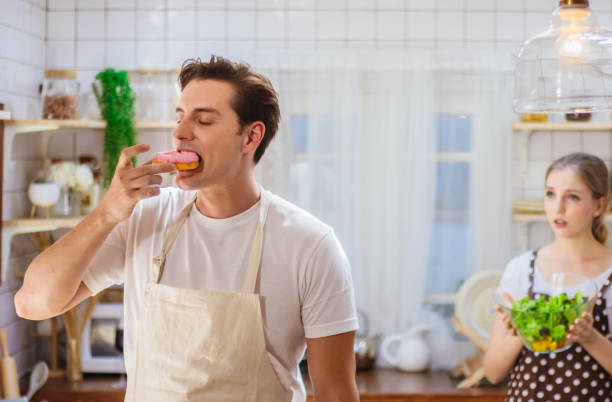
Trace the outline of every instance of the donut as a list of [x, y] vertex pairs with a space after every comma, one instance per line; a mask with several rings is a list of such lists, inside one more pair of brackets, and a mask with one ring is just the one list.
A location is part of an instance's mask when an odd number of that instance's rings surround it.
[[171, 163], [175, 164], [177, 170], [191, 170], [197, 168], [199, 165], [199, 157], [197, 153], [190, 151], [181, 150], [183, 151], [173, 151], [159, 152], [155, 154], [152, 160], [152, 164], [158, 164]]

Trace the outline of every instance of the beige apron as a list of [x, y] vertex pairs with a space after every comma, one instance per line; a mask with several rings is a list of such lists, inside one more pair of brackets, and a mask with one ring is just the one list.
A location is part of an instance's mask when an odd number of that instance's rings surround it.
[[140, 312], [134, 371], [128, 379], [126, 401], [134, 402], [179, 401], [290, 401], [290, 393], [282, 387], [270, 362], [266, 349], [261, 313], [260, 297], [254, 290], [260, 266], [264, 225], [269, 205], [268, 197], [261, 190], [261, 204], [258, 224], [251, 250], [250, 264], [243, 292], [207, 291], [170, 287], [159, 283], [164, 270], [166, 256], [186, 218], [195, 204], [195, 200], [182, 210], [176, 222], [172, 224], [164, 241], [160, 256], [154, 259], [153, 281], [147, 284]]

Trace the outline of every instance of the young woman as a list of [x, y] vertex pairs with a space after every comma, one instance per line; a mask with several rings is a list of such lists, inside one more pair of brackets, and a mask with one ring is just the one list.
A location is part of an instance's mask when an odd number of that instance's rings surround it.
[[582, 153], [573, 153], [557, 160], [548, 168], [545, 180], [546, 191], [544, 204], [547, 220], [554, 233], [554, 241], [542, 248], [526, 252], [512, 259], [506, 267], [498, 291], [523, 295], [544, 293], [549, 285], [545, 279], [555, 272], [574, 272], [590, 278], [596, 284], [598, 291], [593, 311], [584, 313], [571, 325], [568, 340], [575, 343], [568, 349], [557, 353], [537, 353], [526, 349], [510, 323], [509, 317], [498, 308], [488, 347], [484, 359], [485, 375], [490, 382], [497, 383], [510, 374], [506, 401], [579, 401], [612, 402], [612, 338], [610, 330], [612, 323], [612, 250], [607, 247], [608, 232], [602, 220], [608, 205], [609, 184], [608, 171], [603, 161], [595, 156]]

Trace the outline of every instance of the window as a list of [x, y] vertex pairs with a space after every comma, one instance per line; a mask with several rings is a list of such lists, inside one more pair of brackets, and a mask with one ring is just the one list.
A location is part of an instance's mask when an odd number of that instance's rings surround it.
[[436, 212], [426, 289], [427, 301], [437, 304], [453, 304], [454, 295], [462, 282], [470, 273], [470, 260], [471, 256], [469, 216], [470, 200], [470, 175], [472, 116], [461, 114], [441, 114], [435, 116], [435, 126], [437, 138], [437, 174], [436, 197]]

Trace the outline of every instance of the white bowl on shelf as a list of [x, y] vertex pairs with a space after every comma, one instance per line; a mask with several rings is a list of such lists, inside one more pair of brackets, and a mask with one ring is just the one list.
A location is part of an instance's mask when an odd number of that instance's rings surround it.
[[28, 191], [28, 196], [32, 204], [36, 206], [43, 207], [50, 207], [54, 205], [59, 200], [60, 194], [60, 189], [59, 185], [53, 182], [39, 183], [32, 182], [29, 186]]

